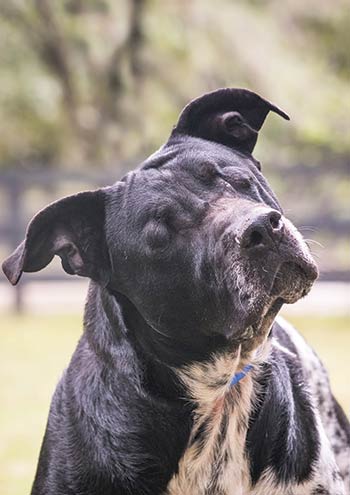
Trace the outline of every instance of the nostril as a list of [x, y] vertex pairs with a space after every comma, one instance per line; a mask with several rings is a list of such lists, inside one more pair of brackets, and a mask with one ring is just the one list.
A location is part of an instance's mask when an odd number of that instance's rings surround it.
[[266, 211], [255, 216], [255, 217], [248, 227], [244, 228], [242, 234], [239, 236], [241, 249], [251, 250], [252, 252], [259, 251], [259, 252], [263, 249], [273, 249], [275, 245], [275, 241], [279, 239], [282, 235], [284, 226], [281, 213], [276, 210], [271, 210], [266, 212]]
[[247, 247], [256, 247], [262, 244], [263, 244], [263, 235], [257, 230], [253, 230], [250, 235], [249, 243], [248, 243]]
[[269, 221], [271, 226], [273, 230], [276, 230], [280, 228], [281, 226], [281, 221], [280, 223], [281, 218], [281, 214], [279, 212], [275, 211], [273, 212], [271, 212], [269, 216]]

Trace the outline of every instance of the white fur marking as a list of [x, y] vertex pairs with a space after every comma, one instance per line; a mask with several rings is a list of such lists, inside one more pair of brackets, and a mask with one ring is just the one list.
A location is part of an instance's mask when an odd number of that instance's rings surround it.
[[[278, 486], [274, 475], [269, 469], [265, 471], [256, 485], [252, 487], [250, 482], [249, 467], [245, 452], [245, 444], [248, 425], [247, 421], [255, 401], [253, 386], [254, 371], [250, 372], [239, 384], [237, 388], [229, 386], [231, 377], [248, 363], [254, 361], [255, 370], [265, 359], [269, 349], [269, 343], [264, 343], [264, 356], [251, 354], [251, 360], [242, 360], [239, 352], [233, 354], [217, 355], [207, 363], [193, 365], [181, 371], [182, 379], [190, 391], [193, 401], [197, 404], [190, 442], [179, 463], [178, 473], [170, 480], [165, 495], [311, 495], [317, 488], [322, 487], [332, 495], [350, 495], [341, 479], [333, 477], [337, 469], [334, 455], [316, 407], [315, 412], [321, 445], [320, 457], [315, 467], [315, 474], [309, 481], [300, 485], [291, 484]], [[296, 346], [304, 368], [308, 372], [312, 373], [316, 364], [318, 368], [321, 366], [318, 359], [302, 338], [289, 324], [279, 318], [279, 323], [286, 331]], [[206, 427], [203, 444], [196, 442], [196, 433], [205, 420]], [[283, 352], [298, 357], [277, 342], [272, 343]], [[224, 416], [227, 416], [227, 427], [222, 438]]]

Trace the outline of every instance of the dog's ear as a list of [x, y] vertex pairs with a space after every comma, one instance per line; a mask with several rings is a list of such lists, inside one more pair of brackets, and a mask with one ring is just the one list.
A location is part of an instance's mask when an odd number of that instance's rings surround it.
[[25, 239], [9, 257], [4, 262], [2, 266], [4, 272], [8, 279], [13, 285], [17, 284], [23, 272], [36, 272], [47, 266], [56, 254], [60, 257], [63, 268], [68, 273], [89, 277], [106, 285], [108, 284], [109, 264], [104, 232], [104, 194], [102, 189], [100, 190], [83, 192], [75, 195], [66, 197], [53, 203], [42, 210], [33, 218], [28, 227]]
[[225, 88], [204, 95], [192, 101], [184, 108], [174, 129], [172, 135], [185, 134], [217, 142], [245, 152], [252, 153], [258, 137], [258, 132], [262, 126], [268, 113], [273, 111], [289, 121], [289, 116], [280, 109], [251, 91], [243, 89]]

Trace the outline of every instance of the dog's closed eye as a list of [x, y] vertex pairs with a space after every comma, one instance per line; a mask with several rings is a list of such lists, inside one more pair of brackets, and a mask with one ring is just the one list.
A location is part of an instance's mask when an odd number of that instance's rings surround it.
[[221, 173], [218, 167], [215, 163], [211, 162], [202, 162], [201, 164], [197, 165], [194, 172], [196, 176], [197, 177], [203, 182], [208, 185], [214, 182], [215, 179], [219, 176], [221, 176]]
[[254, 182], [253, 177], [247, 174], [241, 175], [243, 174], [239, 174], [229, 171], [225, 171], [225, 173], [221, 175], [224, 180], [229, 184], [238, 192], [246, 193], [252, 191], [254, 188]]
[[160, 224], [161, 224], [165, 225], [169, 227], [172, 225], [172, 221], [174, 218], [174, 213], [173, 209], [169, 206], [164, 206], [164, 205], [157, 208], [153, 215], [153, 220]]
[[246, 192], [250, 190], [254, 187], [253, 179], [251, 177], [245, 176], [247, 177], [239, 177], [235, 179], [234, 180], [234, 184], [236, 188], [240, 191], [246, 191]]

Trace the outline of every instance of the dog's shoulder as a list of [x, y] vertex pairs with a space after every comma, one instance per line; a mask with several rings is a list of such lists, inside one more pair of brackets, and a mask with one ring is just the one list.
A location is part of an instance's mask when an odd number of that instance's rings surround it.
[[267, 360], [262, 364], [260, 373], [257, 377], [257, 400], [250, 419], [250, 425], [247, 436], [247, 447], [250, 460], [251, 478], [253, 483], [258, 481], [264, 473], [268, 471], [272, 473], [274, 478], [280, 483], [296, 482], [301, 483], [309, 478], [315, 462], [319, 455], [320, 443], [316, 422], [314, 405], [310, 395], [305, 374], [304, 366], [299, 357], [298, 350], [290, 335], [280, 323], [275, 323], [270, 336], [272, 342], [270, 354]]
[[[58, 385], [52, 400], [48, 422], [41, 453], [42, 458], [34, 486], [43, 486], [48, 494], [53, 493], [47, 485], [49, 477], [53, 481], [52, 486], [64, 485], [68, 478], [71, 486], [78, 491], [85, 487], [88, 493], [94, 494], [131, 493], [161, 493], [175, 469], [190, 432], [190, 413], [179, 403], [171, 403], [153, 395], [144, 386], [144, 372], [132, 347], [122, 339], [114, 348], [113, 362], [94, 345], [85, 332], [80, 340], [71, 360]], [[93, 492], [96, 476], [99, 480], [98, 488]], [[65, 464], [69, 458], [69, 470]]]
[[[285, 391], [289, 379], [291, 384], [292, 396], [286, 396], [290, 402], [289, 414], [293, 411], [294, 418], [293, 422], [296, 427], [296, 431], [310, 433], [309, 443], [306, 447], [310, 449], [311, 457], [304, 459], [314, 471], [322, 472], [321, 464], [333, 464], [335, 459], [337, 466], [334, 470], [334, 476], [338, 473], [338, 469], [343, 480], [350, 485], [350, 472], [349, 468], [350, 448], [350, 423], [332, 393], [328, 373], [325, 367], [314, 350], [297, 330], [280, 316], [275, 323], [271, 332], [272, 348], [271, 357], [269, 365], [275, 368], [271, 385], [276, 390]], [[301, 435], [294, 446], [301, 456], [301, 447], [305, 441]], [[272, 414], [273, 404], [267, 403], [268, 414]], [[275, 393], [275, 398], [279, 395]]]
[[320, 414], [323, 425], [329, 434], [333, 436], [331, 430], [334, 429], [334, 423], [340, 424], [346, 438], [348, 444], [350, 445], [350, 427], [349, 422], [334, 396], [332, 392], [328, 373], [326, 368], [313, 349], [293, 326], [284, 319], [279, 317], [273, 328], [272, 337], [274, 348], [281, 354], [289, 354], [297, 359], [300, 366], [309, 391], [314, 401], [315, 406]]

